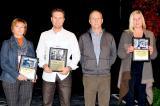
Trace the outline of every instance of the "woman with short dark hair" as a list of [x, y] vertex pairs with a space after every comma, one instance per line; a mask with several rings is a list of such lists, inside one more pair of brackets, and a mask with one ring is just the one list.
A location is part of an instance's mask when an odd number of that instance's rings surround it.
[[27, 81], [27, 78], [23, 75], [19, 73], [19, 65], [22, 54], [23, 55], [34, 57], [35, 57], [35, 53], [34, 48], [32, 43], [25, 38], [25, 36], [27, 29], [27, 22], [23, 19], [17, 18], [13, 20], [11, 24], [11, 30], [13, 35], [10, 38], [10, 39], [4, 41], [2, 45], [1, 52], [1, 62], [0, 62], [2, 70], [2, 73], [0, 77], [1, 78], [3, 87], [7, 102], [8, 106], [30, 106], [31, 102], [32, 94], [33, 83], [31, 81]]

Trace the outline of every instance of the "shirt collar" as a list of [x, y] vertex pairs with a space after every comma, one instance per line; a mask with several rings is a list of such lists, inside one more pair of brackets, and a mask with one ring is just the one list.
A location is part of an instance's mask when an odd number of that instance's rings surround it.
[[102, 36], [103, 31], [102, 29], [102, 32], [98, 33], [93, 32], [93, 31], [90, 27], [90, 30], [89, 30], [92, 36], [94, 36], [98, 34], [98, 35]]
[[52, 29], [53, 33], [58, 34], [56, 33], [60, 33], [64, 30], [63, 26], [59, 32], [55, 32], [53, 26]]

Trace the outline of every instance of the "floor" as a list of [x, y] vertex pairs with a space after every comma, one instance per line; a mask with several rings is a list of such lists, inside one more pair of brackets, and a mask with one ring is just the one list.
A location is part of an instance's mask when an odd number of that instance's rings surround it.
[[[34, 88], [33, 96], [32, 98], [32, 102], [31, 106], [42, 106], [42, 101], [41, 88]], [[71, 106], [84, 106], [84, 99], [83, 95], [73, 94], [71, 100]], [[117, 94], [113, 94], [111, 95], [110, 106], [118, 106], [118, 96]], [[0, 106], [7, 106], [7, 105], [3, 91], [4, 90], [0, 90], [2, 91], [0, 94]], [[59, 104], [58, 95], [55, 95], [54, 99], [54, 103], [53, 106], [60, 106]], [[123, 102], [120, 106], [124, 106]]]

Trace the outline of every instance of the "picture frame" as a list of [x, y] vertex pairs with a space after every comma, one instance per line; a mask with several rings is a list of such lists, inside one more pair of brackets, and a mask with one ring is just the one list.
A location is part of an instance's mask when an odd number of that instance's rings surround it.
[[133, 44], [134, 49], [133, 54], [133, 61], [149, 61], [150, 59], [149, 49], [150, 39], [148, 38], [133, 38], [132, 42]]
[[68, 49], [60, 48], [55, 48], [51, 47], [49, 53], [49, 64], [50, 70], [51, 68], [53, 72], [61, 72], [62, 70], [62, 68], [66, 67], [67, 59]]
[[36, 78], [36, 74], [38, 63], [38, 58], [36, 58], [24, 55], [21, 55], [21, 57], [19, 67], [19, 73], [25, 76], [26, 78], [27, 76], [27, 80], [35, 80]]

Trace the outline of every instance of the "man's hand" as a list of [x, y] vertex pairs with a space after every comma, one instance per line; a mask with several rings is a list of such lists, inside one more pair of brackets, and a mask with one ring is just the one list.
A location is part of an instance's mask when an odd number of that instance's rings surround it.
[[48, 64], [47, 64], [43, 65], [43, 67], [44, 71], [48, 73], [52, 73], [52, 71], [48, 66]]
[[60, 72], [61, 74], [66, 75], [72, 70], [71, 67], [67, 66], [67, 67], [62, 68], [62, 72]]

